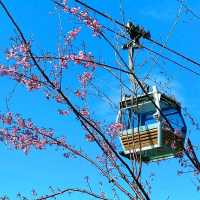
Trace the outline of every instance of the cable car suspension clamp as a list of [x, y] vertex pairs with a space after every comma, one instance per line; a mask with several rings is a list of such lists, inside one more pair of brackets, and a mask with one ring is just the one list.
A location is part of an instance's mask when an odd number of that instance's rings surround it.
[[150, 39], [151, 37], [149, 30], [148, 32], [144, 30], [144, 28], [137, 25], [135, 25], [131, 22], [128, 22], [126, 26], [126, 30], [129, 35], [131, 39], [131, 41], [124, 45], [123, 48], [123, 49], [127, 49], [131, 47], [135, 49], [141, 48], [139, 40], [141, 39], [139, 38], [143, 38]]

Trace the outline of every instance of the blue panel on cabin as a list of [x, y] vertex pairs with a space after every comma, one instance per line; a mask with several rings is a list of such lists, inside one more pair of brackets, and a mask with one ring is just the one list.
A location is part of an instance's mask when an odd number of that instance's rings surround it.
[[165, 109], [162, 109], [163, 114], [165, 115], [169, 122], [172, 126], [174, 130], [174, 132], [175, 134], [179, 135], [184, 138], [186, 133], [186, 126], [182, 116], [180, 112], [181, 111], [179, 111], [174, 108], [171, 108], [169, 107]]

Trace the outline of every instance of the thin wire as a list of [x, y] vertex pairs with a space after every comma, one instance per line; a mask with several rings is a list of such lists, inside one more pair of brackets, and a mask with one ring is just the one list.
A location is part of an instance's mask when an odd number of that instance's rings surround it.
[[[200, 73], [197, 72], [181, 64], [176, 61], [173, 60], [166, 56], [162, 55], [162, 54], [155, 51], [147, 47], [143, 46], [140, 46], [151, 52], [163, 58], [164, 59], [173, 63], [184, 69], [193, 73], [196, 75], [200, 76]], [[184, 59], [188, 60], [188, 61], [192, 62], [192, 63], [200, 66], [200, 64], [185, 56], [171, 49], [164, 44], [160, 44], [160, 43], [152, 39], [147, 39], [154, 43], [162, 47], [163, 48], [168, 50], [176, 54], [176, 55], [184, 57]], [[105, 17], [110, 20], [114, 21], [116, 23], [121, 26], [126, 27], [126, 26], [119, 22], [119, 23], [116, 22], [118, 21], [111, 18], [111, 17], [97, 10], [78, 0], [75, 0], [76, 2], [81, 4], [82, 5], [104, 17]], [[107, 27], [103, 25], [103, 29], [104, 28], [109, 31], [123, 38], [128, 39], [129, 39], [128, 37], [123, 34], [118, 33], [110, 28]], [[56, 5], [64, 7], [63, 5], [56, 1], [53, 1]]]
[[[90, 6], [85, 3], [81, 2], [83, 1], [77, 0], [73, 0], [76, 2], [91, 10], [104, 17], [117, 24], [123, 27], [127, 27], [126, 26], [117, 20], [114, 19], [110, 16], [104, 13], [103, 13], [100, 11]], [[56, 2], [55, 0], [54, 2]]]
[[200, 20], [200, 15], [195, 13], [186, 3], [184, 0], [176, 0], [181, 4], [182, 4], [187, 12], [188, 12], [194, 17]]
[[[170, 58], [159, 53], [145, 46], [141, 45], [141, 48], [143, 48], [150, 52], [155, 54], [170, 62], [171, 62], [188, 71], [189, 71], [198, 76], [200, 76], [200, 73], [193, 70], [175, 61]], [[76, 58], [73, 60], [77, 61], [88, 62], [98, 65], [96, 66], [101, 66], [106, 68], [111, 69], [122, 72], [127, 74], [132, 75], [132, 72], [131, 72], [127, 70], [121, 69], [123, 68], [114, 67], [110, 65], [103, 63], [97, 62], [97, 61], [81, 59], [76, 59]], [[59, 59], [57, 60], [61, 59], [66, 60], [68, 59], [64, 57], [48, 56], [33, 56], [37, 59]]]
[[[143, 45], [141, 45], [141, 48], [143, 48], [150, 52], [155, 54], [162, 58], [175, 64], [182, 68], [195, 74], [196, 75], [200, 76], [200, 73], [197, 72], [193, 70], [188, 67], [181, 64], [174, 60], [173, 60], [166, 56], [162, 55], [162, 54], [155, 51]], [[115, 34], [124, 38], [128, 39], [129, 38], [124, 35], [122, 35], [108, 28], [105, 28]], [[166, 44], [162, 44], [163, 48], [165, 47], [167, 48], [169, 47], [166, 47]]]
[[[127, 29], [128, 27], [122, 23], [115, 19], [114, 19], [110, 16], [109, 15], [102, 12], [98, 10], [79, 0], [73, 0], [76, 2], [91, 10], [107, 19]], [[172, 53], [176, 54], [176, 55], [181, 57], [186, 60], [198, 66], [199, 67], [200, 67], [200, 63], [184, 55], [183, 54], [176, 51], [168, 47], [167, 47], [164, 45], [153, 39], [149, 38], [144, 38], [159, 46], [171, 52]], [[61, 4], [56, 1], [53, 2], [59, 6], [63, 4]]]
[[[167, 46], [167, 44], [170, 38], [175, 30], [176, 27], [182, 15], [183, 10], [183, 6], [181, 4], [180, 7], [179, 7], [175, 18], [166, 37], [165, 42], [164, 40], [163, 45]], [[158, 64], [158, 58], [161, 56], [156, 56], [158, 57], [152, 58], [153, 62], [153, 64], [150, 69], [147, 75], [146, 74], [144, 79], [149, 78], [151, 71], [152, 73], [153, 67], [154, 66]], [[164, 70], [165, 72], [166, 77], [168, 73], [167, 72], [165, 68], [161, 65], [161, 66]], [[164, 49], [161, 49], [159, 53], [161, 54], [162, 53]], [[150, 55], [151, 57], [151, 54]]]
[[[142, 45], [140, 46], [151, 52], [163, 58], [164, 59], [169, 61], [172, 62], [180, 67], [181, 67], [197, 75], [200, 75], [200, 73], [194, 71], [183, 65], [178, 63], [177, 61], [173, 61], [173, 60], [167, 57], [162, 55], [162, 54], [155, 51], [149, 48]], [[174, 51], [175, 54], [180, 56], [182, 55], [177, 52], [173, 50], [166, 46], [166, 44], [161, 44], [155, 41], [154, 42], [154, 43], [158, 43], [156, 44], [158, 45], [165, 49], [172, 51]], [[116, 32], [111, 29], [106, 27], [107, 26], [102, 26], [107, 30], [126, 39], [130, 39], [127, 36], [120, 34]], [[200, 64], [196, 62], [194, 61], [191, 60], [191, 59], [184, 56], [186, 60], [190, 61], [191, 62], [194, 64], [195, 64], [199, 66], [200, 66]], [[153, 42], [153, 40], [151, 38], [150, 40]], [[194, 63], [192, 62], [194, 62], [196, 63]]]
[[157, 52], [145, 46], [142, 45], [140, 46], [150, 52], [155, 54], [166, 60], [171, 62], [184, 69], [191, 72], [196, 75], [199, 76], [200, 76], [200, 73], [193, 70], [189, 68], [188, 67], [181, 64], [174, 60], [172, 60], [172, 59]]
[[178, 52], [170, 48], [165, 46], [162, 44], [161, 44], [158, 42], [150, 38], [149, 40], [148, 38], [148, 40], [161, 47], [177, 55], [178, 56], [179, 56], [192, 63], [198, 66], [199, 67], [200, 67], [200, 63], [199, 63], [196, 61]]

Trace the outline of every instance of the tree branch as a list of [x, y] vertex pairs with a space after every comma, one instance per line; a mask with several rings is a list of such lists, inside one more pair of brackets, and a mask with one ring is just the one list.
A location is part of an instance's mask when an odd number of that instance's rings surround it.
[[70, 188], [63, 190], [53, 194], [40, 197], [35, 200], [44, 200], [57, 197], [57, 196], [62, 195], [66, 193], [76, 192], [81, 193], [94, 197], [98, 199], [105, 200], [112, 200], [110, 199], [109, 199], [103, 196], [104, 195], [99, 195], [90, 191], [84, 189], [74, 188]]

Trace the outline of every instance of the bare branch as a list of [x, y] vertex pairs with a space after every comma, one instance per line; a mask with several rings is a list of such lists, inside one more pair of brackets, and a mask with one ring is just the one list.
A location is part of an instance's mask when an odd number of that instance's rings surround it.
[[57, 197], [58, 196], [62, 195], [66, 193], [80, 193], [88, 195], [93, 197], [97, 199], [106, 200], [112, 200], [103, 196], [105, 195], [101, 195], [101, 194], [99, 195], [90, 191], [89, 191], [85, 189], [73, 188], [68, 188], [66, 189], [53, 194], [40, 197], [35, 200], [44, 200]]

